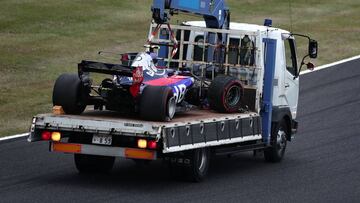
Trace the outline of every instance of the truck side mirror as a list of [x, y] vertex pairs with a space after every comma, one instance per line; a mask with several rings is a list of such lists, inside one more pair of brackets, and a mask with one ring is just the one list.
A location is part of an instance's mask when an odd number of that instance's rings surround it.
[[311, 39], [309, 42], [308, 53], [310, 58], [317, 58], [318, 50], [318, 44], [316, 40]]

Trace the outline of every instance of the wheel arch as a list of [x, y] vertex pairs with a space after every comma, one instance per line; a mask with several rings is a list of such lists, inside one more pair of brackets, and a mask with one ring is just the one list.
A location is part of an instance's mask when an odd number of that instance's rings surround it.
[[272, 112], [272, 122], [279, 122], [282, 120], [284, 120], [286, 124], [287, 136], [287, 140], [290, 141], [291, 141], [292, 129], [291, 131], [292, 121], [292, 117], [291, 112], [289, 107], [283, 106], [274, 106]]

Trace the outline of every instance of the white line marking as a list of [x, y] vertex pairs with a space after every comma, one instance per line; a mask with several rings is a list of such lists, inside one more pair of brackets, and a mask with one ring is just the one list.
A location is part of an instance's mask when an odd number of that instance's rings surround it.
[[[350, 61], [358, 59], [360, 59], [360, 55], [359, 55], [349, 58], [338, 61], [328, 64], [316, 67], [313, 71], [307, 70], [301, 72], [300, 75], [306, 74], [309, 73], [314, 72], [327, 68], [344, 63]], [[0, 137], [0, 141], [8, 140], [10, 139], [14, 139], [22, 137], [25, 137], [29, 135], [29, 133], [22, 133], [24, 134], [19, 134], [5, 137], [1, 138]]]
[[22, 133], [24, 134], [19, 134], [5, 137], [1, 138], [0, 137], [0, 141], [9, 140], [10, 139], [14, 139], [22, 137], [25, 137], [29, 135], [29, 133]]
[[328, 64], [316, 67], [315, 68], [313, 71], [309, 70], [302, 71], [300, 74], [301, 75], [317, 71], [327, 68], [338, 65], [344, 63], [348, 62], [353, 60], [360, 59], [360, 55], [359, 55], [349, 58], [338, 61]]

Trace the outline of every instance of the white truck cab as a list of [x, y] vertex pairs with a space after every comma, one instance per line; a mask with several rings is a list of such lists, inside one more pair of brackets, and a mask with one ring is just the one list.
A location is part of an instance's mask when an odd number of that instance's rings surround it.
[[[260, 36], [249, 36], [253, 43], [258, 39], [262, 42], [262, 38], [271, 38], [277, 40], [276, 59], [274, 81], [273, 100], [272, 102], [274, 107], [279, 108], [287, 107], [291, 114], [292, 119], [296, 119], [296, 115], [298, 103], [299, 88], [298, 65], [296, 53], [295, 37], [288, 31], [277, 28], [245, 23], [238, 23], [230, 22], [230, 31], [243, 31], [256, 33]], [[252, 58], [244, 64], [242, 57], [247, 57], [246, 54], [240, 54], [239, 47], [241, 50], [241, 45], [244, 41], [244, 36], [239, 35], [229, 34], [229, 44], [235, 44], [235, 57], [233, 52], [230, 49], [227, 56], [227, 62], [247, 68], [254, 63], [258, 66], [262, 66], [263, 58], [263, 54], [257, 57], [256, 54], [250, 54]], [[189, 45], [186, 55], [187, 60], [195, 60], [203, 53], [196, 53], [202, 51], [202, 47], [194, 45]], [[204, 32], [194, 31], [190, 32], [189, 40], [195, 43], [204, 41]], [[188, 21], [183, 23], [184, 26], [188, 26], [206, 28], [205, 21]], [[260, 54], [263, 50], [263, 46], [259, 52]], [[256, 46], [254, 43], [252, 46]]]

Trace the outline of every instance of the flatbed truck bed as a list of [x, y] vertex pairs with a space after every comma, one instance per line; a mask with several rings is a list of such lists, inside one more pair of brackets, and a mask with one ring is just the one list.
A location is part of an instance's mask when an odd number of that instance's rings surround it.
[[162, 148], [160, 153], [168, 153], [181, 151], [198, 148], [228, 144], [236, 143], [254, 140], [261, 140], [261, 125], [260, 116], [254, 112], [250, 112], [227, 114], [223, 114], [208, 110], [192, 110], [179, 115], [171, 121], [167, 122], [144, 121], [134, 117], [124, 116], [118, 113], [110, 111], [88, 110], [80, 115], [72, 115], [41, 114], [34, 117], [31, 134], [28, 141], [37, 141], [41, 140], [41, 131], [59, 131], [66, 135], [67, 133], [74, 134], [89, 134], [110, 135], [115, 139], [120, 136], [153, 139], [161, 143]]

